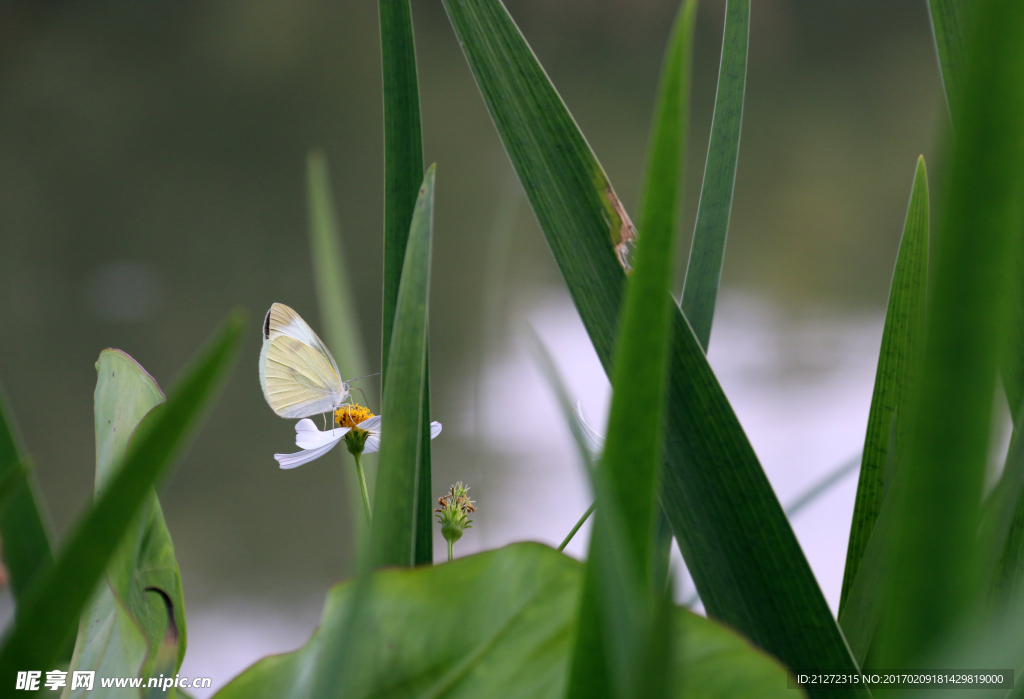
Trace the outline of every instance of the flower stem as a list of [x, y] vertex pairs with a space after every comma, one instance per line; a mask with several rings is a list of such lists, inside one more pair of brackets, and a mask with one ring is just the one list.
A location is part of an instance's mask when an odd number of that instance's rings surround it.
[[557, 550], [562, 551], [572, 539], [579, 529], [587, 520], [594, 511], [597, 502], [591, 504], [591, 505], [581, 517], [566, 537], [558, 547]]
[[371, 509], [366, 482], [360, 454], [354, 453], [353, 455], [355, 462], [361, 489], [362, 499], [367, 520], [368, 525], [372, 523], [372, 518]]
[[447, 542], [448, 546], [448, 562], [452, 562], [453, 558], [453, 544], [452, 540]]

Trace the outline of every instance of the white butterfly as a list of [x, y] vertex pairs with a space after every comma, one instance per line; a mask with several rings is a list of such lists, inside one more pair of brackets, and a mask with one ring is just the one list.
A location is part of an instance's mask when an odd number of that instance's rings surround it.
[[292, 309], [284, 304], [274, 303], [266, 315], [263, 325], [263, 344], [260, 356], [259, 371], [261, 384], [267, 402], [277, 415], [286, 418], [302, 418], [321, 413], [332, 412], [349, 400], [349, 385], [341, 378], [336, 362], [324, 344], [306, 322]]

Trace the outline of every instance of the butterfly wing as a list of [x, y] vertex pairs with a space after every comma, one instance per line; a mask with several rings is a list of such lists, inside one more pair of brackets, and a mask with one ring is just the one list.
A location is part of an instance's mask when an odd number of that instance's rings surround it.
[[305, 321], [293, 309], [276, 302], [267, 313], [263, 326], [263, 346], [260, 357], [260, 381], [268, 404], [279, 416], [287, 418], [305, 417], [333, 410], [349, 397], [348, 387], [341, 378], [334, 360], [323, 343]]

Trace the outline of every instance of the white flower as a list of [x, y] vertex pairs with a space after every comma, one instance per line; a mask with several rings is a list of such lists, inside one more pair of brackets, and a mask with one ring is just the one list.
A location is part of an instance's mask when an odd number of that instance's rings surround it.
[[[338, 444], [352, 428], [337, 426], [325, 431], [318, 430], [310, 418], [304, 418], [296, 424], [296, 443], [303, 451], [291, 454], [275, 454], [274, 457], [283, 469], [295, 468], [323, 456]], [[357, 429], [368, 433], [362, 453], [372, 453], [380, 450], [381, 416], [372, 416], [354, 425]], [[437, 438], [442, 429], [441, 423], [434, 421], [431, 425], [431, 439]]]

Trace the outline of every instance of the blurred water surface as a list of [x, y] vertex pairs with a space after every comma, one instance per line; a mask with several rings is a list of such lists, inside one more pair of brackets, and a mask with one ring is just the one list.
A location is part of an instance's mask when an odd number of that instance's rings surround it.
[[[304, 169], [307, 149], [321, 146], [329, 157], [358, 311], [372, 357], [379, 347], [382, 202], [381, 97], [376, 3], [370, 0], [155, 1], [101, 0], [88, 3], [1, 3], [0, 19], [0, 379], [14, 409], [59, 538], [91, 497], [94, 363], [102, 347], [119, 347], [138, 359], [166, 388], [232, 306], [250, 310], [250, 333], [233, 378], [161, 498], [182, 571], [191, 622], [188, 667], [211, 668], [217, 685], [262, 653], [297, 646], [313, 627], [326, 587], [351, 571], [350, 509], [340, 453], [287, 473], [270, 456], [292, 446], [293, 427], [267, 409], [257, 384], [258, 320], [273, 301], [287, 302], [318, 327], [305, 220]], [[711, 338], [710, 358], [783, 502], [860, 448], [884, 308], [916, 156], [926, 154], [934, 191], [941, 191], [941, 163], [935, 158], [946, 114], [923, 0], [762, 0], [753, 6], [747, 98], [721, 310]], [[437, 494], [458, 478], [469, 482], [479, 506], [477, 522], [458, 547], [461, 554], [527, 537], [557, 543], [589, 501], [559, 417], [519, 339], [523, 322], [535, 324], [595, 423], [602, 423], [608, 391], [541, 234], [527, 208], [438, 0], [414, 0], [427, 160], [439, 163], [431, 322], [433, 415], [446, 426], [433, 448]], [[509, 0], [508, 4], [628, 206], [635, 203], [658, 67], [676, 2], [670, 0]], [[682, 259], [689, 245], [712, 109], [724, 3], [708, 0], [699, 9]], [[794, 523], [830, 602], [835, 605], [854, 485], [852, 477]]]

